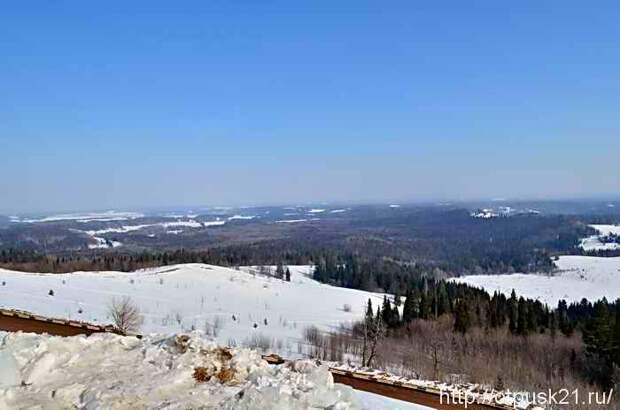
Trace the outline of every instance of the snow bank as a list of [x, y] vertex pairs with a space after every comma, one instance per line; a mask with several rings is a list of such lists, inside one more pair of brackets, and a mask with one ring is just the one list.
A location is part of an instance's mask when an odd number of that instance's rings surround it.
[[[93, 409], [159, 408], [174, 409], [200, 408], [207, 409], [308, 409], [312, 408], [353, 409], [360, 408], [351, 388], [335, 384], [328, 370], [309, 361], [299, 361], [286, 366], [269, 366], [256, 351], [245, 349], [227, 349], [205, 340], [198, 335], [165, 337], [151, 336], [141, 339], [108, 334], [98, 334], [90, 336], [58, 337], [43, 335], [12, 333], [0, 337], [0, 408], [38, 408], [53, 409], [70, 408]], [[203, 374], [202, 381], [197, 381], [196, 374]]]

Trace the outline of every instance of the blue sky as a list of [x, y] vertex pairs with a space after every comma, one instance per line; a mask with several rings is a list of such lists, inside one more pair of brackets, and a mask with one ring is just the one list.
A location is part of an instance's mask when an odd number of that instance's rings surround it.
[[620, 194], [620, 120], [619, 110], [620, 80], [620, 6], [617, 2], [525, 1], [514, 2], [480, 1], [352, 1], [124, 2], [43, 1], [3, 3], [0, 20], [0, 212], [138, 207], [142, 206], [456, 199], [577, 197]]

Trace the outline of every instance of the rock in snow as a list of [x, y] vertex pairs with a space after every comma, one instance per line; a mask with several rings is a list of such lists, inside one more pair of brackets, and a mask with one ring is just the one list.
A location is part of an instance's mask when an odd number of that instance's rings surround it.
[[0, 408], [64, 409], [68, 408], [95, 409], [103, 408], [110, 409], [270, 409], [359, 409], [359, 405], [351, 388], [335, 384], [327, 368], [306, 360], [280, 366], [271, 366], [262, 360], [258, 352], [248, 349], [228, 349], [206, 340], [196, 333], [185, 336], [147, 336], [141, 339], [110, 334], [97, 334], [89, 336], [61, 337], [20, 333], [11, 333], [0, 336]]

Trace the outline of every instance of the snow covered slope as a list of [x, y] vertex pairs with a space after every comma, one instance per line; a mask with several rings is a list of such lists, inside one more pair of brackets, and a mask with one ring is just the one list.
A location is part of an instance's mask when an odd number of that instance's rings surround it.
[[[91, 409], [184, 409], [193, 408], [210, 409], [271, 410], [325, 408], [340, 410], [361, 408], [350, 386], [335, 385], [328, 370], [309, 361], [298, 361], [289, 366], [268, 366], [256, 351], [245, 349], [224, 349], [195, 335], [184, 338], [171, 337], [167, 338], [147, 337], [141, 340], [134, 337], [123, 337], [111, 334], [97, 334], [92, 336], [58, 337], [30, 334], [12, 333], [0, 338], [0, 409], [66, 409], [70, 408]], [[200, 382], [194, 377], [197, 367], [204, 376]]]
[[598, 234], [585, 238], [581, 240], [580, 247], [586, 251], [607, 250], [613, 250], [620, 249], [620, 244], [612, 242], [603, 242], [602, 238], [611, 235], [620, 235], [620, 226], [616, 225], [589, 225], [598, 231]]
[[558, 270], [553, 276], [526, 274], [494, 275], [479, 275], [467, 276], [453, 279], [454, 281], [464, 283], [483, 288], [489, 292], [500, 291], [508, 296], [514, 288], [517, 295], [538, 299], [554, 307], [561, 298], [569, 302], [577, 302], [585, 298], [592, 301], [607, 297], [610, 301], [620, 297], [620, 257], [561, 256], [556, 263]]
[[310, 268], [306, 266], [290, 266], [291, 282], [222, 267], [199, 264], [188, 264], [157, 268], [132, 273], [110, 272], [82, 272], [66, 274], [35, 274], [0, 270], [0, 306], [26, 310], [43, 315], [103, 323], [111, 323], [106, 310], [113, 297], [130, 296], [140, 307], [145, 319], [141, 332], [177, 333], [194, 329], [205, 331], [216, 338], [220, 343], [253, 346], [259, 345], [267, 350], [277, 351], [288, 357], [297, 351], [297, 343], [302, 337], [304, 328], [313, 325], [325, 330], [362, 318], [366, 301], [371, 298], [375, 307], [381, 300], [383, 295], [320, 284], [309, 277]]

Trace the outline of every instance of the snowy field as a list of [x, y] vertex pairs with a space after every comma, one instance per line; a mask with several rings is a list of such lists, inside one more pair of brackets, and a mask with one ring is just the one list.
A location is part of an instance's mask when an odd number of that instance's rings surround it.
[[[171, 334], [199, 330], [222, 345], [232, 344], [261, 347], [288, 357], [299, 357], [298, 343], [302, 338], [304, 328], [314, 325], [325, 331], [360, 318], [369, 297], [375, 306], [382, 302], [383, 295], [321, 284], [310, 278], [311, 266], [290, 266], [291, 282], [256, 274], [256, 268], [243, 267], [238, 270], [204, 264], [187, 264], [150, 269], [133, 273], [109, 272], [80, 272], [65, 274], [39, 274], [16, 272], [0, 269], [0, 307], [28, 310], [38, 314], [110, 324], [106, 308], [112, 299], [128, 295], [139, 305], [145, 318], [141, 332]], [[24, 339], [9, 339], [0, 349], [0, 368], [15, 368], [16, 364], [8, 355], [7, 349], [25, 363], [16, 377], [0, 371], [0, 408], [13, 400], [51, 404], [47, 397], [53, 389], [62, 400], [73, 400], [84, 392], [92, 408], [115, 399], [111, 392], [104, 393], [114, 381], [98, 377], [103, 373], [95, 366], [77, 366], [68, 359], [92, 354], [88, 361], [102, 361], [101, 352], [117, 351], [122, 355], [134, 355], [131, 345], [126, 352], [122, 342], [106, 339], [101, 348], [81, 338], [79, 343], [63, 346], [55, 337], [53, 342], [24, 334]], [[238, 387], [219, 392], [212, 386], [202, 386], [196, 391], [187, 390], [195, 387], [189, 375], [188, 359], [171, 358], [163, 343], [146, 346], [147, 355], [166, 357], [182, 366], [169, 374], [154, 363], [142, 363], [144, 368], [116, 370], [115, 377], [137, 377], [137, 382], [124, 388], [138, 400], [157, 400], [158, 395], [153, 395], [150, 379], [171, 384], [173, 391], [165, 390], [185, 406], [203, 399], [206, 392], [213, 397], [202, 405], [213, 405], [213, 400], [221, 400], [214, 409], [227, 400], [238, 408], [245, 408], [231, 399], [231, 392], [238, 392]], [[283, 399], [265, 398], [262, 393], [253, 393], [260, 402], [270, 403], [267, 408], [306, 408], [304, 404], [290, 402], [293, 382], [300, 383], [300, 378], [269, 371], [261, 383], [267, 383], [283, 395]], [[357, 400], [344, 399], [345, 407], [377, 410], [426, 408], [364, 392], [353, 391]], [[2, 390], [14, 377], [42, 382], [41, 388], [27, 397], [13, 389]], [[335, 390], [327, 383], [320, 391], [333, 397]], [[252, 375], [242, 381], [251, 387], [258, 382]], [[155, 335], [143, 342], [148, 344], [158, 339]], [[37, 358], [29, 358], [36, 344]], [[42, 383], [43, 375], [48, 375], [52, 366], [55, 370]], [[118, 363], [113, 360], [107, 366], [116, 367]], [[140, 376], [139, 371], [149, 372], [147, 376]], [[180, 404], [169, 408], [186, 408]], [[95, 367], [95, 374], [87, 373]]]
[[578, 302], [584, 298], [593, 301], [606, 297], [609, 301], [620, 297], [620, 257], [612, 257], [608, 258], [583, 256], [560, 256], [559, 260], [555, 262], [559, 270], [552, 275], [517, 274], [503, 275], [473, 275], [453, 279], [454, 281], [480, 287], [491, 293], [498, 291], [509, 295], [514, 288], [516, 295], [537, 299], [552, 306], [557, 306], [557, 302], [562, 299], [568, 302]]
[[175, 333], [200, 330], [224, 344], [250, 345], [260, 341], [261, 345], [288, 357], [296, 353], [305, 328], [314, 325], [324, 330], [335, 329], [341, 324], [349, 323], [362, 318], [365, 304], [370, 297], [375, 306], [381, 302], [383, 295], [320, 284], [309, 277], [311, 268], [307, 266], [290, 266], [291, 282], [251, 273], [251, 268], [232, 269], [202, 264], [185, 264], [151, 269], [132, 273], [110, 272], [83, 272], [64, 274], [39, 274], [15, 272], [0, 269], [0, 307], [28, 310], [38, 314], [107, 324], [111, 322], [107, 310], [112, 298], [130, 296], [140, 308], [144, 316], [143, 333]]
[[589, 225], [593, 228], [598, 231], [598, 234], [582, 239], [580, 247], [586, 251], [607, 250], [613, 250], [620, 249], [620, 244], [616, 243], [604, 243], [600, 238], [611, 235], [620, 235], [620, 226], [616, 225]]

